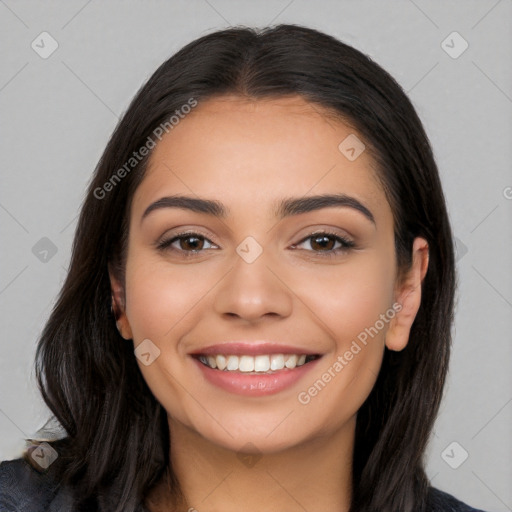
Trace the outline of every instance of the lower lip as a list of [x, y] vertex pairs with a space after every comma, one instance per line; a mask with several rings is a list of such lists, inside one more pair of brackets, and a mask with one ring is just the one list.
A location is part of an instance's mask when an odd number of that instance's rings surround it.
[[292, 369], [285, 369], [277, 371], [271, 374], [262, 373], [258, 374], [248, 374], [240, 372], [230, 371], [224, 371], [211, 368], [202, 363], [197, 358], [192, 358], [208, 381], [214, 385], [226, 391], [240, 395], [251, 396], [263, 396], [275, 394], [292, 386], [316, 365], [320, 358], [314, 360], [299, 367]]

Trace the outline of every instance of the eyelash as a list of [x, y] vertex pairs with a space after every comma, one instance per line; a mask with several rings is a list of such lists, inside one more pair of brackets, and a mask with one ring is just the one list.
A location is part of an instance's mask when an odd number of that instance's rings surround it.
[[293, 247], [301, 244], [310, 239], [321, 236], [331, 237], [335, 242], [339, 242], [341, 245], [341, 247], [324, 251], [311, 251], [317, 256], [328, 258], [333, 258], [340, 254], [347, 252], [355, 247], [355, 243], [351, 240], [347, 238], [336, 233], [322, 230], [316, 231], [307, 236], [297, 243], [292, 246]]
[[[315, 231], [291, 247], [299, 245], [310, 239], [322, 235], [330, 237], [341, 244], [341, 247], [324, 251], [310, 251], [321, 257], [332, 258], [337, 256], [338, 254], [347, 252], [355, 246], [354, 242], [338, 234], [327, 231]], [[171, 246], [175, 241], [184, 240], [188, 238], [197, 238], [207, 240], [208, 242], [214, 244], [208, 238], [198, 233], [192, 232], [185, 232], [183, 233], [179, 233], [171, 238], [166, 240], [164, 240], [157, 244], [157, 249], [161, 251], [170, 250], [174, 252], [180, 252], [185, 258], [193, 257], [204, 250], [199, 250], [185, 251], [180, 249], [172, 248]]]

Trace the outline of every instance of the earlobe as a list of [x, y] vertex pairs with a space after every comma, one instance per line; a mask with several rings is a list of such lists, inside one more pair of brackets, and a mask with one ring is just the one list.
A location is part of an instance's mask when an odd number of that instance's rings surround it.
[[115, 278], [109, 266], [109, 276], [111, 285], [112, 297], [112, 312], [114, 316], [117, 328], [120, 334], [124, 339], [129, 340], [133, 338], [131, 328], [126, 314], [125, 305], [125, 298], [124, 289], [120, 282]]
[[428, 253], [428, 244], [426, 240], [418, 237], [414, 241], [412, 251], [412, 264], [410, 269], [404, 279], [402, 279], [396, 291], [395, 300], [401, 306], [394, 309], [398, 311], [395, 316], [391, 321], [386, 336], [385, 344], [389, 350], [400, 351], [405, 348], [409, 340], [410, 331], [420, 306], [422, 290], [421, 286], [428, 269], [429, 254]]

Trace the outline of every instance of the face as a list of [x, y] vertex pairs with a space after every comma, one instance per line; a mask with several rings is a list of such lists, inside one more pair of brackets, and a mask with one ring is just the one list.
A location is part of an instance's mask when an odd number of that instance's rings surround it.
[[[322, 114], [319, 108], [298, 97], [253, 101], [227, 96], [201, 104], [167, 134], [154, 149], [146, 175], [134, 195], [131, 212], [121, 331], [138, 348], [140, 369], [154, 395], [167, 411], [170, 424], [184, 426], [215, 444], [236, 451], [250, 442], [265, 454], [334, 434], [353, 424], [358, 410], [372, 389], [380, 367], [385, 345], [396, 350], [404, 347], [407, 337], [394, 336], [400, 315], [396, 303], [399, 296], [391, 209], [372, 169], [373, 161], [365, 150], [354, 160], [350, 147], [343, 152], [337, 147], [355, 130]], [[113, 287], [119, 291], [119, 284], [112, 278]]]

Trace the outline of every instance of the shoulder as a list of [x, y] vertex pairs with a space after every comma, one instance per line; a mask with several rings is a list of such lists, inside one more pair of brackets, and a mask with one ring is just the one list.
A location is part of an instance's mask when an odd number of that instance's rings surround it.
[[429, 488], [427, 503], [427, 512], [485, 512], [481, 510], [473, 508], [447, 493], [436, 488], [430, 487]]
[[61, 487], [51, 471], [40, 472], [35, 469], [23, 458], [0, 462], [0, 511], [5, 512], [60, 512], [72, 510], [72, 502], [71, 495], [66, 489]]
[[[61, 484], [53, 465], [46, 470], [37, 470], [24, 457], [12, 460], [0, 462], [0, 512], [77, 512], [85, 509], [77, 507], [75, 494], [70, 487]], [[134, 512], [148, 512], [141, 502]], [[85, 510], [91, 510], [87, 506]]]

